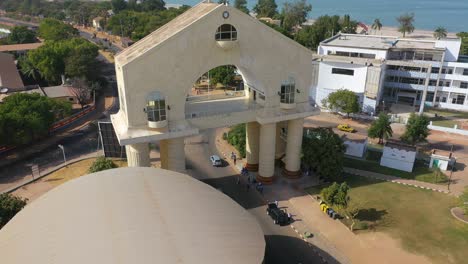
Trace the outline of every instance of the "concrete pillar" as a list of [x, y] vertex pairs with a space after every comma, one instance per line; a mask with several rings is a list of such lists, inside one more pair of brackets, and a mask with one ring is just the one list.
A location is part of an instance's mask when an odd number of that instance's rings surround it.
[[275, 154], [276, 132], [276, 123], [267, 124], [261, 125], [260, 130], [260, 140], [259, 163], [259, 170], [257, 176], [257, 180], [265, 184], [270, 184], [273, 182], [273, 178], [275, 170]]
[[126, 145], [126, 153], [127, 157], [128, 167], [150, 167], [149, 147], [149, 143], [137, 143], [139, 144]]
[[301, 160], [301, 151], [303, 135], [303, 124], [304, 118], [289, 120], [288, 123], [287, 137], [286, 150], [285, 167], [283, 171], [283, 175], [287, 178], [297, 178], [301, 177], [301, 172], [300, 168]]
[[275, 154], [275, 158], [276, 160], [280, 160], [285, 154], [286, 141], [282, 138], [281, 137], [281, 131], [285, 126], [285, 125], [282, 121], [281, 123], [277, 123], [276, 128], [276, 137]]
[[181, 172], [185, 172], [186, 169], [185, 164], [184, 138], [174, 138], [176, 139], [160, 140], [161, 164], [161, 168], [174, 171]]
[[260, 125], [256, 122], [251, 122], [246, 124], [246, 162], [247, 160], [245, 167], [250, 171], [258, 171], [259, 155], [259, 141]]

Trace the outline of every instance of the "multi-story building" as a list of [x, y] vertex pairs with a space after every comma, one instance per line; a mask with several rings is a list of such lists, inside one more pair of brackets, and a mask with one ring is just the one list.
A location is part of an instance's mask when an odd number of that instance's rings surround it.
[[322, 105], [322, 100], [327, 97], [330, 93], [340, 89], [346, 89], [354, 91], [359, 97], [363, 112], [374, 113], [380, 105], [396, 103], [406, 104], [417, 107], [428, 106], [468, 111], [468, 59], [459, 55], [461, 40], [456, 38], [437, 39], [407, 39], [387, 36], [346, 34], [339, 34], [322, 42], [318, 48], [318, 56], [316, 60], [320, 60], [319, 74], [317, 86], [311, 87], [311, 96], [318, 105]]

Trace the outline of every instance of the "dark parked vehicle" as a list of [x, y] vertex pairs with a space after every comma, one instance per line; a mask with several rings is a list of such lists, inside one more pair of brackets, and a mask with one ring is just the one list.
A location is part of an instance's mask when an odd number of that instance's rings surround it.
[[280, 226], [284, 225], [288, 225], [290, 223], [290, 219], [285, 211], [280, 209], [275, 203], [269, 203], [267, 206], [267, 213], [273, 220], [275, 224], [279, 224]]

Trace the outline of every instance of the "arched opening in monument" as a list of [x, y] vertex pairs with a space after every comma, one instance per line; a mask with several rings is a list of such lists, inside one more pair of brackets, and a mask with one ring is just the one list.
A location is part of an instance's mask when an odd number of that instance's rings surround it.
[[223, 65], [214, 68], [201, 75], [195, 82], [187, 95], [185, 109], [186, 119], [190, 119], [217, 115], [251, 110], [262, 106], [265, 99], [263, 92], [256, 89], [253, 85], [248, 83], [243, 72], [234, 65]]

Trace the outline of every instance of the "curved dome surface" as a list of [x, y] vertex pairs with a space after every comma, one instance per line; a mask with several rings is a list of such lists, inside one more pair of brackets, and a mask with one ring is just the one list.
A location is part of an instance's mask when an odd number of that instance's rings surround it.
[[152, 168], [119, 168], [91, 174], [68, 182], [50, 191], [28, 205], [9, 222], [0, 232], [0, 254], [2, 263], [28, 264], [63, 263], [71, 264], [94, 263], [137, 263], [141, 264], [152, 263], [262, 263], [265, 250], [264, 235], [259, 225], [247, 211], [228, 197], [217, 190], [189, 176], [176, 172]]

